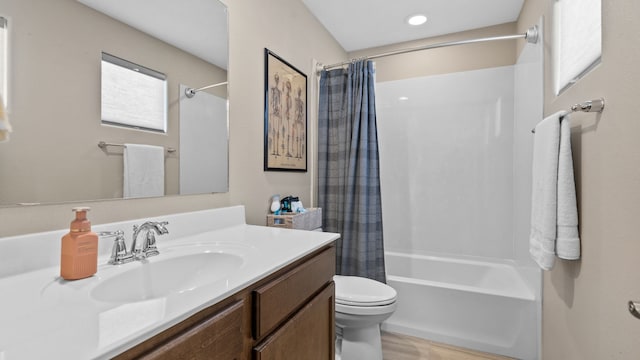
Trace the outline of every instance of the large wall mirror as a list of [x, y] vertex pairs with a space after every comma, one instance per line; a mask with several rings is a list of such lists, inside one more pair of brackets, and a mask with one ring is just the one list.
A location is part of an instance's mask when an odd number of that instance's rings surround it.
[[[0, 16], [7, 18], [8, 40], [7, 52], [8, 84], [5, 95], [9, 117], [13, 130], [9, 141], [0, 143], [0, 206], [123, 198], [124, 161], [123, 144], [151, 145], [164, 147], [164, 195], [228, 192], [228, 107], [227, 88], [228, 32], [226, 7], [219, 0], [62, 0], [52, 1], [30, 0], [0, 0]], [[166, 75], [167, 126], [165, 132], [106, 125], [101, 121], [101, 63], [103, 52]], [[200, 89], [211, 85], [217, 85], [197, 92], [191, 98], [185, 95], [186, 88]], [[100, 141], [115, 145], [99, 147]]]

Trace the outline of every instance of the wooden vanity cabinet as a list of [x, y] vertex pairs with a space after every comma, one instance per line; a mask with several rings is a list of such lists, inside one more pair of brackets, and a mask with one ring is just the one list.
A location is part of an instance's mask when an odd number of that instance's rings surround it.
[[122, 360], [136, 359], [153, 360], [165, 359], [216, 360], [237, 360], [248, 359], [251, 342], [249, 316], [250, 312], [249, 297], [244, 294], [238, 294], [197, 313], [180, 323], [170, 328], [117, 356], [113, 359]]
[[239, 360], [243, 358], [244, 347], [243, 342], [242, 326], [244, 303], [241, 299], [226, 308], [204, 319], [200, 322], [139, 358], [147, 360], [166, 359], [188, 359]]
[[296, 267], [286, 272], [253, 291], [254, 321], [254, 338], [258, 344], [253, 350], [255, 360], [279, 359], [334, 360], [334, 292], [333, 276], [335, 272], [335, 248], [331, 247]]
[[279, 360], [286, 359], [325, 360], [334, 359], [334, 340], [335, 336], [334, 319], [334, 284], [330, 283], [287, 322], [257, 346], [253, 350], [255, 360]]
[[335, 246], [328, 246], [313, 253], [218, 303], [195, 314], [189, 318], [115, 357], [116, 360], [135, 359], [163, 359], [256, 360], [278, 359], [333, 360], [335, 351], [334, 288], [332, 278], [335, 273]]

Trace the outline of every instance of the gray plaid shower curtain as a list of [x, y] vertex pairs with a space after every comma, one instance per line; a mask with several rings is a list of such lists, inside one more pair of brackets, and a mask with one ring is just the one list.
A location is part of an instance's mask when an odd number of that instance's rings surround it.
[[374, 80], [374, 68], [372, 62], [363, 60], [351, 63], [348, 68], [322, 71], [320, 79], [318, 127], [318, 195], [319, 205], [323, 210], [323, 224], [326, 231], [341, 233], [341, 237], [337, 245], [337, 274], [359, 276], [386, 282], [384, 260], [382, 214], [380, 188], [378, 142], [376, 124]]

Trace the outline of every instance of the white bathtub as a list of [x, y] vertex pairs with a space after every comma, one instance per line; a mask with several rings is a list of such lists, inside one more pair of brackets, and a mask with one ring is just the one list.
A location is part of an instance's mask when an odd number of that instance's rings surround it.
[[540, 275], [533, 269], [517, 268], [507, 262], [497, 263], [472, 260], [385, 252], [387, 283], [398, 291], [397, 310], [381, 327], [385, 330], [415, 336], [447, 344], [523, 359], [537, 359], [538, 348], [537, 309], [539, 305], [539, 296], [534, 291]]

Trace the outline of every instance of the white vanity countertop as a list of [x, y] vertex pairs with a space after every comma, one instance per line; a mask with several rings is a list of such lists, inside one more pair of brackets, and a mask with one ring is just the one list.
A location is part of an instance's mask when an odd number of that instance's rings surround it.
[[[244, 224], [244, 209], [240, 207], [229, 208], [233, 216], [243, 215], [241, 221], [210, 221], [217, 228], [209, 229], [200, 225], [190, 226], [192, 232], [177, 230], [178, 236], [170, 237], [173, 219], [179, 227], [190, 224], [189, 217], [181, 213], [174, 220], [171, 215], [157, 220], [168, 220], [170, 234], [156, 237], [160, 255], [147, 259], [149, 263], [170, 259], [180, 255], [186, 249], [199, 248], [241, 255], [243, 261], [238, 269], [215, 281], [193, 289], [189, 288], [163, 296], [131, 302], [99, 301], [92, 294], [93, 290], [110, 279], [128, 270], [147, 265], [139, 261], [117, 266], [107, 264], [109, 246], [102, 245], [97, 274], [90, 278], [74, 281], [60, 280], [58, 263], [26, 272], [0, 277], [0, 360], [29, 359], [97, 359], [110, 358], [178, 323], [201, 310], [220, 301], [318, 249], [330, 244], [338, 238], [338, 234], [263, 227]], [[0, 239], [0, 254], [9, 249], [16, 250], [15, 239]], [[193, 213], [198, 221], [205, 217], [218, 216], [226, 210], [216, 210]], [[59, 259], [60, 237], [50, 239], [57, 249]], [[98, 231], [115, 228], [109, 224], [93, 230]], [[126, 233], [127, 245], [130, 246], [130, 233]], [[29, 256], [26, 250], [15, 256]], [[50, 236], [60, 232], [45, 233]], [[192, 233], [197, 226], [199, 233]]]

